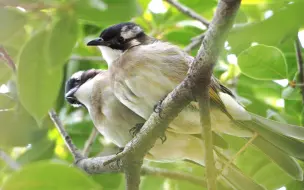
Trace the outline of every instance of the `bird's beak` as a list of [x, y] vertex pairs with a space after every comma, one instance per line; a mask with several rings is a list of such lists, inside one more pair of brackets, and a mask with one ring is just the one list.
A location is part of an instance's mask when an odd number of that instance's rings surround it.
[[77, 88], [74, 88], [72, 89], [65, 94], [65, 99], [71, 104], [76, 104], [74, 103], [78, 101], [77, 100], [75, 96], [74, 95], [74, 94], [77, 90]]
[[104, 39], [99, 38], [97, 39], [92, 40], [87, 43], [87, 46], [107, 46], [108, 43], [103, 40]]

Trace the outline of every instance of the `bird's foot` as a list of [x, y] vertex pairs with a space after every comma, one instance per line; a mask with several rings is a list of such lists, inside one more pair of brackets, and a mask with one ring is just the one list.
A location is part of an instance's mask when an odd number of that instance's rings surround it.
[[145, 123], [139, 123], [134, 126], [136, 127], [131, 128], [129, 131], [129, 132], [133, 138], [135, 137], [137, 133], [139, 133], [141, 129], [144, 124]]
[[164, 133], [161, 137], [160, 135], [160, 140], [162, 141], [162, 145], [167, 139], [167, 138], [165, 134]]
[[154, 105], [153, 111], [156, 113], [158, 113], [160, 118], [162, 118], [161, 115], [162, 107], [162, 103], [164, 99], [165, 99], [167, 95], [164, 96], [164, 97], [160, 99], [156, 105]]

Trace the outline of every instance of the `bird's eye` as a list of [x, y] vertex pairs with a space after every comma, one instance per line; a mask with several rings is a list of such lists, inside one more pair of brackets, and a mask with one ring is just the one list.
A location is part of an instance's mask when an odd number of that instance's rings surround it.
[[123, 37], [119, 37], [118, 40], [119, 43], [123, 43], [124, 42], [124, 38]]

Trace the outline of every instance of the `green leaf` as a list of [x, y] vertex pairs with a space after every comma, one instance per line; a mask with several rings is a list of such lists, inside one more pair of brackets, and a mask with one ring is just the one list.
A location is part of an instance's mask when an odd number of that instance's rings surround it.
[[139, 11], [138, 8], [138, 4], [137, 6], [136, 0], [103, 0], [105, 1], [89, 0], [85, 1], [81, 0], [77, 0], [75, 3], [75, 7], [74, 8], [79, 19], [81, 19], [100, 24], [107, 25], [111, 24], [115, 24], [126, 21], [129, 21], [132, 17], [137, 15]]
[[0, 24], [1, 22], [0, 29], [1, 33], [0, 34], [0, 43], [2, 43], [12, 37], [13, 34], [17, 32], [23, 28], [26, 22], [26, 18], [24, 14], [18, 10], [17, 9], [9, 8], [2, 8], [4, 7], [0, 8]]
[[6, 83], [10, 78], [12, 74], [12, 69], [8, 67], [7, 63], [3, 60], [1, 58], [0, 63], [0, 85]]
[[11, 98], [13, 97], [11, 97], [7, 94], [1, 94], [0, 92], [0, 110], [3, 109], [8, 109], [12, 108], [15, 104], [16, 102]]
[[38, 127], [34, 119], [29, 114], [26, 110], [25, 110], [19, 104], [18, 109], [9, 111], [0, 111], [0, 121], [6, 121], [4, 122], [0, 122], [0, 145], [6, 147], [21, 146], [25, 146], [30, 143], [33, 138], [33, 136], [38, 129]]
[[30, 145], [32, 146], [24, 153], [20, 156], [18, 157], [16, 161], [20, 164], [27, 164], [35, 161], [42, 160], [51, 159], [54, 153], [55, 143], [54, 141], [50, 141], [46, 136], [39, 141], [38, 141]]
[[70, 189], [79, 190], [101, 190], [102, 188], [85, 174], [79, 170], [66, 165], [56, 163], [46, 162], [39, 162], [24, 167], [20, 170], [11, 175], [4, 183], [2, 189], [5, 190], [43, 190], [66, 190]]
[[47, 66], [47, 62], [45, 54], [46, 41], [46, 37], [48, 34], [45, 30], [37, 34], [30, 39], [24, 47], [20, 55], [19, 60], [19, 64], [17, 82], [17, 86], [19, 91], [19, 95], [21, 102], [31, 115], [33, 115], [37, 121], [41, 120], [47, 113], [48, 111], [53, 105], [56, 99], [61, 86], [62, 77], [62, 70], [60, 69], [50, 71]]
[[240, 68], [242, 73], [250, 77], [255, 79], [266, 80], [270, 80], [283, 79], [287, 78], [287, 65], [283, 53], [278, 49], [274, 47], [262, 45], [257, 45], [249, 48], [243, 51], [238, 57], [238, 64]]
[[103, 187], [104, 190], [112, 190], [117, 189], [122, 183], [124, 186], [123, 180], [124, 176], [120, 173], [104, 173], [106, 174], [93, 175], [92, 178]]
[[164, 188], [165, 178], [156, 177], [152, 176], [147, 176], [143, 178], [140, 184], [140, 189], [149, 190], [163, 190]]
[[74, 14], [70, 13], [71, 14], [62, 14], [59, 19], [53, 26], [52, 30], [50, 34], [48, 50], [48, 59], [50, 66], [56, 67], [57, 69], [57, 66], [62, 66], [68, 59], [70, 55], [71, 54], [77, 40], [78, 34], [78, 24], [77, 19], [76, 19]]

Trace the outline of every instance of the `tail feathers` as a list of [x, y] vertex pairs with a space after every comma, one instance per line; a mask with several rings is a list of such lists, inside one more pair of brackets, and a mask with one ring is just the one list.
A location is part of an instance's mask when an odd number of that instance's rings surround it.
[[250, 120], [252, 121], [245, 121], [239, 122], [238, 120], [237, 124], [256, 132], [267, 141], [283, 151], [290, 156], [294, 157], [298, 159], [303, 160], [304, 158], [304, 142], [298, 140], [294, 138], [289, 137], [280, 133], [275, 132], [271, 130], [265, 125], [261, 123], [254, 120]]
[[301, 140], [304, 140], [304, 127], [288, 124], [278, 122], [262, 117], [252, 113], [250, 113], [251, 116], [254, 122], [259, 123], [259, 124], [264, 126], [267, 129], [282, 135], [293, 138]]
[[293, 178], [296, 180], [302, 181], [303, 179], [303, 171], [298, 162], [293, 158], [289, 156], [284, 152], [264, 139], [260, 137], [257, 137], [253, 142], [253, 144], [257, 147], [274, 162], [282, 169]]

